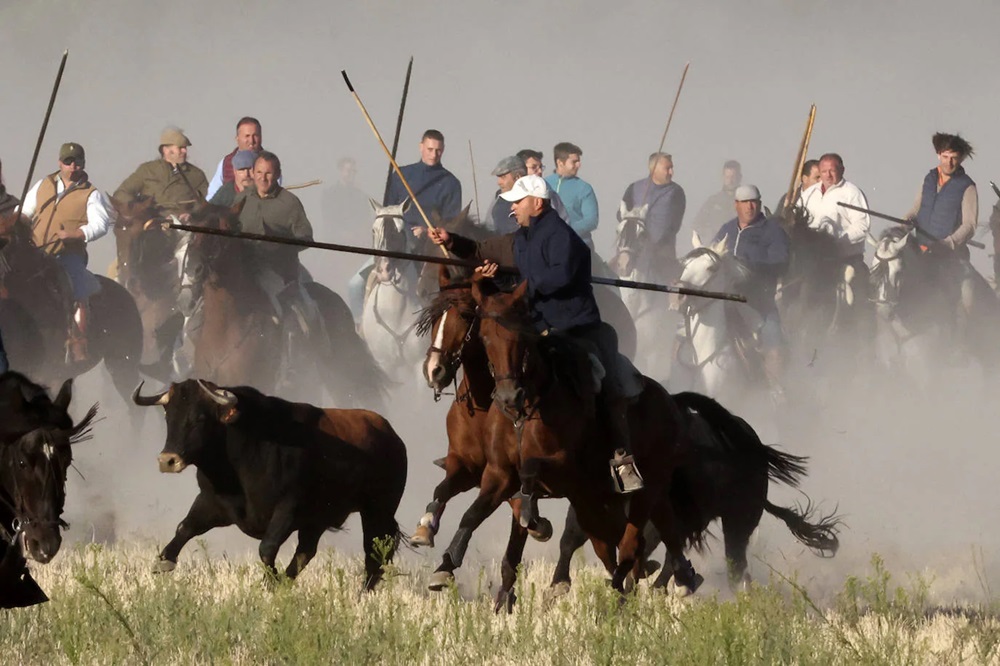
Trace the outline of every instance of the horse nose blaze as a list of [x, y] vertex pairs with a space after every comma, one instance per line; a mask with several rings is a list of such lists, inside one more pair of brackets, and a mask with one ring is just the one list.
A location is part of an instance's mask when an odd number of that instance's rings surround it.
[[175, 453], [161, 453], [158, 457], [159, 467], [160, 473], [180, 473], [186, 466], [186, 465], [181, 456]]

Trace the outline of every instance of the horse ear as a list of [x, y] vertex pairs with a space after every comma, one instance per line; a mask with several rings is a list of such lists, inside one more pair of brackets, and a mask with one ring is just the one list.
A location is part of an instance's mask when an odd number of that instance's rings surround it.
[[244, 207], [246, 202], [246, 198], [244, 197], [237, 200], [230, 208], [230, 213], [237, 217], [239, 217]]
[[469, 219], [471, 207], [473, 203], [471, 199], [468, 204], [463, 208], [459, 216], [460, 219]]
[[54, 401], [55, 405], [63, 410], [67, 410], [71, 401], [72, 395], [73, 380], [70, 378], [63, 383]]
[[378, 211], [380, 207], [379, 205], [373, 198], [369, 197], [369, 202], [374, 213]]
[[412, 203], [411, 199], [407, 196], [400, 205], [401, 206], [400, 210], [401, 214], [405, 214], [409, 209]]
[[649, 208], [649, 204], [647, 203], [641, 206], [638, 213], [640, 219], [645, 221]]
[[624, 220], [628, 210], [624, 200], [621, 200], [619, 206], [617, 218], [619, 222]]
[[711, 250], [720, 256], [724, 256], [727, 252], [727, 248], [726, 243], [728, 235], [724, 235], [721, 239], [710, 248]]
[[483, 282], [485, 279], [480, 272], [474, 272], [471, 280], [472, 288], [472, 295], [475, 301], [479, 305], [481, 305], [485, 296], [483, 289]]
[[516, 288], [512, 293], [512, 296], [515, 301], [523, 300], [527, 293], [528, 285], [527, 280], [523, 280]]
[[697, 230], [692, 230], [692, 245], [695, 249], [703, 247], [703, 243], [701, 238]]

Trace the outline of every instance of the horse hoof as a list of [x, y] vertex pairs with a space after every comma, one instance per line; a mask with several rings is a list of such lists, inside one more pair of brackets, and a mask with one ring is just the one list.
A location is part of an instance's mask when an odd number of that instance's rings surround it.
[[506, 610], [507, 614], [512, 614], [514, 605], [516, 601], [516, 595], [513, 590], [505, 591], [501, 589], [496, 596], [494, 607], [494, 613], [499, 614], [502, 609]]
[[440, 591], [444, 589], [454, 582], [455, 578], [452, 572], [446, 571], [437, 571], [432, 574], [429, 580], [428, 587], [431, 591]]
[[533, 529], [529, 527], [528, 532], [531, 537], [537, 541], [542, 542], [547, 542], [552, 536], [554, 531], [551, 523], [548, 519], [542, 518], [538, 518], [535, 523]]
[[570, 581], [561, 581], [552, 585], [543, 592], [543, 604], [546, 608], [550, 607], [560, 598], [569, 594], [571, 587]]
[[694, 594], [704, 581], [703, 575], [696, 573], [689, 582], [681, 583], [676, 583], [676, 576], [674, 581], [674, 587], [672, 593], [675, 598], [682, 599]]
[[168, 573], [173, 571], [176, 567], [176, 563], [165, 559], [159, 559], [154, 565], [152, 569], [153, 573]]
[[430, 527], [425, 525], [419, 525], [414, 532], [409, 541], [410, 545], [414, 547], [424, 546], [429, 547], [434, 547], [434, 534]]
[[625, 578], [622, 585], [622, 590], [625, 595], [631, 594], [634, 590], [636, 585], [636, 580], [633, 574], [630, 572]]

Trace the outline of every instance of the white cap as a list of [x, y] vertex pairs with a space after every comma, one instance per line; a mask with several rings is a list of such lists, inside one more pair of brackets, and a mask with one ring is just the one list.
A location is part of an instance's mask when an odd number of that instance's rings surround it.
[[755, 185], [742, 185], [735, 190], [735, 201], [759, 201], [761, 197], [759, 190]]
[[500, 194], [501, 198], [509, 202], [516, 202], [521, 200], [528, 196], [532, 196], [546, 200], [550, 199], [551, 193], [549, 186], [542, 177], [535, 175], [526, 175], [517, 180], [510, 191]]

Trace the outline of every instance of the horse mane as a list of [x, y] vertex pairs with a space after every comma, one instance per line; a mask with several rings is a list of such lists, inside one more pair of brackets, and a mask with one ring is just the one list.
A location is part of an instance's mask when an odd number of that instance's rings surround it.
[[447, 310], [453, 307], [457, 307], [460, 314], [463, 318], [476, 316], [476, 305], [470, 293], [459, 287], [462, 283], [456, 283], [456, 287], [451, 290], [443, 290], [438, 292], [430, 303], [420, 311], [417, 316], [416, 331], [418, 336], [426, 335], [432, 330], [434, 322], [438, 320]]

